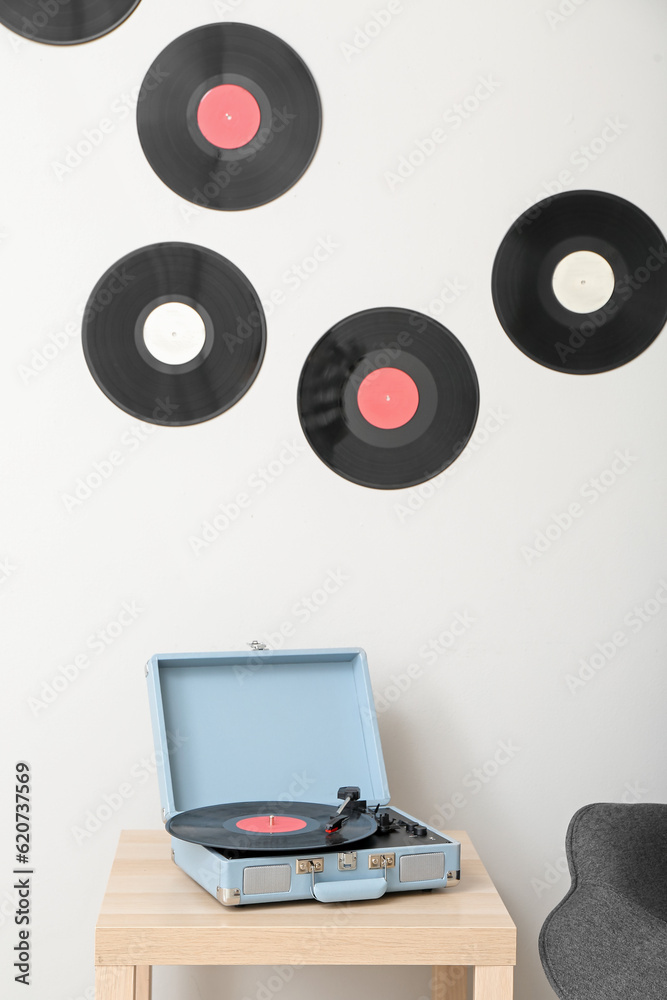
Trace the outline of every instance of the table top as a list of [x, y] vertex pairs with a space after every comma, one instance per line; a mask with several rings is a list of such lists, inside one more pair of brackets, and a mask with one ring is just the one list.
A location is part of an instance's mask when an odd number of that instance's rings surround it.
[[461, 883], [440, 890], [388, 893], [380, 899], [329, 904], [303, 901], [224, 907], [171, 861], [170, 836], [162, 830], [122, 831], [96, 928], [96, 965], [192, 965], [353, 964], [514, 965], [516, 960], [516, 928], [465, 831], [447, 831], [445, 835], [462, 842]]

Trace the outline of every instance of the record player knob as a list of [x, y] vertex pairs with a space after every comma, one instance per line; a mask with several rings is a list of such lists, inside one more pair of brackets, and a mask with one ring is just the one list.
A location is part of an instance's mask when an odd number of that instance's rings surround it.
[[390, 815], [385, 811], [377, 816], [378, 832], [386, 832], [392, 830], [395, 825], [394, 821]]

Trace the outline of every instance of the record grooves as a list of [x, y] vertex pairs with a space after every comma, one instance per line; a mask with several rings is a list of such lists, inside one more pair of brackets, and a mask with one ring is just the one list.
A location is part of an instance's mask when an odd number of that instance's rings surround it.
[[250, 282], [232, 262], [206, 248], [186, 243], [159, 243], [137, 250], [114, 264], [99, 281], [88, 300], [83, 321], [83, 348], [88, 368], [101, 389], [117, 406], [139, 419], [162, 425], [179, 426], [202, 422], [227, 410], [238, 401], [254, 381], [263, 360], [266, 340], [266, 325], [262, 306]]
[[137, 107], [137, 123], [141, 145], [151, 167], [169, 188], [197, 206], [220, 210], [240, 210], [260, 206], [280, 196], [299, 180], [315, 154], [321, 131], [321, 106], [317, 87], [304, 61], [286, 42], [269, 32], [247, 24], [224, 22], [195, 28], [170, 43], [159, 55], [146, 75]]
[[500, 322], [515, 345], [531, 359], [548, 368], [572, 374], [594, 374], [618, 368], [641, 354], [659, 334], [667, 319], [667, 250], [664, 237], [651, 218], [635, 205], [615, 195], [594, 191], [578, 191], [558, 194], [539, 203], [523, 214], [506, 234], [497, 253], [492, 274], [493, 302]]
[[439, 474], [453, 462], [463, 450], [473, 432], [479, 408], [479, 391], [476, 373], [467, 352], [453, 334], [429, 316], [399, 308], [379, 308], [358, 313], [339, 322], [314, 346], [303, 367], [298, 390], [298, 406], [302, 427], [311, 446], [325, 464], [341, 476], [360, 485], [381, 489], [396, 489], [417, 485]]
[[30, 40], [57, 45], [78, 44], [96, 39], [115, 29], [136, 9], [141, 0], [0, 0], [0, 22], [13, 31]]
[[[333, 832], [327, 834], [326, 827], [336, 813], [336, 807], [306, 802], [243, 802], [208, 806], [188, 810], [173, 816], [166, 822], [166, 828], [173, 836], [186, 841], [216, 848], [244, 851], [286, 852], [338, 847], [364, 839], [376, 831], [377, 823], [367, 811], [355, 811], [346, 817], [345, 823]], [[286, 820], [275, 824], [277, 833], [270, 833], [258, 828], [258, 820], [272, 818]], [[285, 832], [286, 825], [293, 825], [293, 830]]]

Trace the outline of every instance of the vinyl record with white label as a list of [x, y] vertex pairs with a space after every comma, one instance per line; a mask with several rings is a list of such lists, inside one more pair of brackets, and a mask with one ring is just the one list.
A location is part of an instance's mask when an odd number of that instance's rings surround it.
[[298, 405], [302, 428], [312, 448], [326, 465], [345, 479], [370, 488], [395, 489], [412, 486], [432, 478], [449, 466], [461, 453], [474, 430], [479, 406], [479, 387], [474, 367], [464, 347], [450, 331], [428, 316], [401, 308], [378, 308], [361, 312], [344, 319], [325, 334], [313, 348], [303, 367], [298, 390]]
[[90, 41], [108, 33], [124, 21], [137, 7], [141, 0], [0, 0], [0, 22], [18, 34], [30, 40], [57, 45], [69, 45]]
[[493, 301], [500, 322], [515, 345], [531, 359], [551, 369], [572, 374], [594, 374], [618, 368], [641, 354], [656, 339], [667, 319], [667, 248], [661, 230], [639, 207], [617, 196], [597, 191], [577, 191], [549, 197], [526, 211], [509, 230], [497, 251], [492, 278]]
[[203, 422], [227, 410], [245, 394], [259, 371], [265, 351], [266, 327], [263, 308], [250, 282], [233, 263], [213, 251], [187, 243], [160, 243], [137, 250], [118, 261], [102, 277], [89, 297], [83, 320], [83, 348], [88, 367], [99, 387], [117, 406], [141, 420], [163, 425], [176, 426]]
[[280, 196], [299, 180], [312, 160], [319, 141], [321, 126], [321, 108], [318, 90], [306, 63], [286, 42], [266, 30], [247, 24], [225, 22], [197, 27], [173, 41], [160, 53], [145, 77], [137, 108], [137, 123], [142, 148], [153, 170], [174, 192], [198, 206], [217, 210], [239, 210], [260, 206]]

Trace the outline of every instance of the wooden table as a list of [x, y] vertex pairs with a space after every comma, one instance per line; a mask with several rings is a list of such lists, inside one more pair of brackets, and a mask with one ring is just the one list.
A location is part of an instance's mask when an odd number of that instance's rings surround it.
[[151, 966], [156, 965], [433, 965], [431, 985], [433, 1000], [466, 1000], [467, 967], [472, 967], [474, 1000], [512, 1000], [513, 969], [516, 959], [516, 928], [467, 835], [457, 830], [447, 834], [462, 842], [462, 883], [443, 890], [390, 893], [378, 900], [328, 904], [307, 901], [224, 907], [171, 862], [170, 837], [163, 831], [122, 831], [96, 929], [96, 1000], [151, 1000]]

